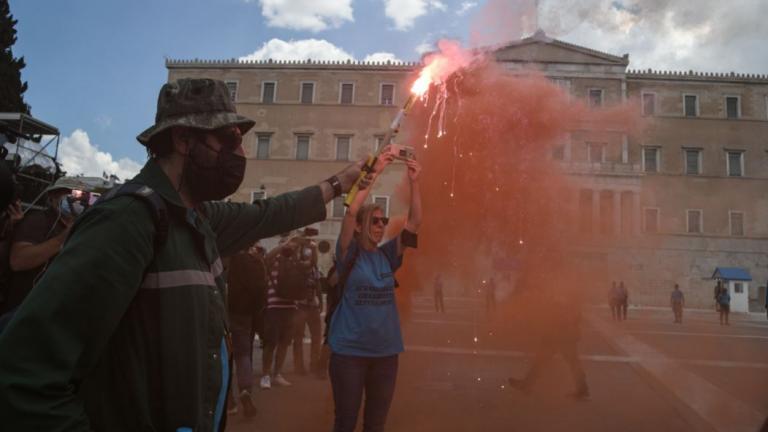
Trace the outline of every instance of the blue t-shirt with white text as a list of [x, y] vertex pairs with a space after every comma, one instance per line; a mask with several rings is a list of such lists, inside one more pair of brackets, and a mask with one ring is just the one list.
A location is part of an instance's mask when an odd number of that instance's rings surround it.
[[394, 272], [402, 265], [402, 257], [397, 254], [397, 238], [393, 238], [372, 251], [363, 250], [356, 240], [351, 240], [346, 257], [341, 257], [340, 243], [336, 242], [337, 269], [346, 269], [349, 261], [357, 253], [354, 267], [347, 278], [342, 297], [331, 319], [328, 343], [332, 351], [337, 354], [368, 357], [382, 357], [398, 354], [404, 351], [398, 311], [395, 301], [394, 284]]

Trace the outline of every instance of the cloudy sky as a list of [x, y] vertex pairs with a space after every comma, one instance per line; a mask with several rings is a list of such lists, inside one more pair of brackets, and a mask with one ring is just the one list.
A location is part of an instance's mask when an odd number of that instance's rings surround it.
[[496, 43], [525, 36], [538, 26], [558, 39], [618, 55], [630, 53], [630, 68], [646, 68], [729, 72], [768, 73], [768, 49], [763, 45], [768, 38], [768, 0], [539, 0], [283, 0], [143, 0], [121, 1], [87, 0], [10, 0], [11, 11], [19, 22], [14, 54], [27, 59], [22, 78], [30, 83], [26, 98], [35, 116], [60, 128], [62, 135], [60, 154], [66, 171], [98, 176], [104, 171], [126, 178], [136, 173], [147, 157], [134, 137], [153, 122], [157, 91], [167, 77], [163, 59], [226, 59], [230, 58], [416, 60], [440, 38], [458, 39], [466, 45]]

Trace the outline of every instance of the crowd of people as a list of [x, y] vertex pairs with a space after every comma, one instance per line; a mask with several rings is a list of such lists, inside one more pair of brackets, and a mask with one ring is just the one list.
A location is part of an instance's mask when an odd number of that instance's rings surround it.
[[[3, 261], [0, 333], [0, 417], [8, 430], [177, 430], [225, 430], [228, 411], [234, 412], [238, 402], [247, 417], [257, 413], [250, 393], [255, 381], [262, 388], [291, 385], [282, 374], [289, 346], [293, 346], [294, 372], [324, 376], [329, 370], [336, 408], [335, 431], [353, 431], [364, 394], [366, 431], [382, 431], [396, 382], [398, 355], [404, 350], [395, 298], [395, 271], [402, 265], [405, 248], [416, 248], [422, 209], [418, 181], [421, 166], [413, 159], [404, 160], [411, 197], [406, 225], [387, 242], [382, 239], [389, 220], [381, 207], [368, 203], [368, 190], [396, 156], [385, 147], [374, 166], [364, 169], [364, 159], [312, 186], [249, 204], [223, 201], [240, 187], [247, 166], [241, 139], [256, 123], [237, 114], [224, 81], [205, 79], [182, 79], [164, 84], [159, 93], [155, 123], [136, 137], [150, 156], [137, 177], [105, 194], [87, 210], [73, 198], [83, 187], [64, 177], [46, 189], [44, 209], [23, 212], [12, 191], [12, 176], [0, 163], [0, 200]], [[326, 203], [350, 191], [355, 183], [359, 190], [344, 218], [331, 274], [321, 274], [318, 267], [318, 247], [307, 227], [326, 218]], [[254, 339], [263, 343], [261, 379], [254, 378]], [[267, 252], [258, 241], [304, 228], [299, 234], [285, 235], [275, 248]], [[305, 357], [304, 336], [307, 327], [310, 335], [309, 355]], [[324, 307], [328, 316], [324, 336], [320, 316]], [[382, 372], [375, 382], [360, 377]], [[323, 304], [320, 288], [328, 290], [328, 302]]]

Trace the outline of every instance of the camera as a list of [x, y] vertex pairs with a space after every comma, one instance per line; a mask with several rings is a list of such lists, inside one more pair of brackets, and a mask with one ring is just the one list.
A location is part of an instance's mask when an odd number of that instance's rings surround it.
[[394, 144], [390, 144], [390, 150], [391, 154], [397, 159], [404, 160], [410, 160], [415, 159], [415, 151], [413, 147], [402, 145]]

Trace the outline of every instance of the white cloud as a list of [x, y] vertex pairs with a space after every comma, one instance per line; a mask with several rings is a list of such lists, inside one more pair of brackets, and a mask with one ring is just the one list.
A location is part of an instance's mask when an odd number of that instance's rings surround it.
[[413, 26], [416, 19], [426, 14], [431, 10], [436, 10], [445, 11], [447, 8], [443, 2], [439, 0], [384, 0], [385, 8], [385, 15], [394, 21], [396, 30], [404, 31], [409, 29]]
[[457, 15], [463, 15], [471, 9], [476, 7], [479, 3], [472, 1], [466, 1], [462, 2], [459, 8], [456, 12]]
[[393, 63], [403, 62], [392, 53], [386, 52], [378, 52], [371, 54], [367, 55], [364, 59], [365, 62], [385, 62], [389, 61]]
[[436, 48], [434, 44], [435, 43], [423, 42], [421, 43], [415, 47], [415, 51], [420, 55], [422, 55], [427, 52], [434, 51]]
[[[239, 59], [245, 61], [275, 59], [276, 60], [305, 60], [309, 59], [319, 61], [337, 61], [356, 60], [356, 57], [339, 47], [325, 40], [315, 39], [309, 39], [293, 41], [285, 41], [275, 38], [265, 43], [256, 51]], [[387, 52], [375, 52], [364, 57], [364, 61], [384, 62], [388, 61], [395, 62], [402, 62], [393, 53]]]
[[68, 137], [63, 137], [59, 146], [59, 158], [64, 170], [69, 175], [83, 174], [87, 176], [100, 176], [104, 173], [117, 175], [122, 180], [130, 179], [140, 171], [142, 165], [132, 159], [124, 158], [116, 161], [110, 153], [101, 151], [95, 144], [91, 143], [88, 134], [81, 129], [77, 129]]
[[265, 43], [256, 51], [246, 56], [240, 57], [240, 60], [264, 60], [268, 59], [279, 60], [305, 60], [309, 59], [316, 60], [350, 60], [354, 57], [342, 49], [325, 40], [309, 39], [294, 41], [285, 41], [275, 38]]
[[267, 20], [268, 26], [297, 30], [303, 30], [316, 32], [332, 28], [339, 28], [345, 21], [354, 22], [351, 0], [260, 0], [262, 14]]

